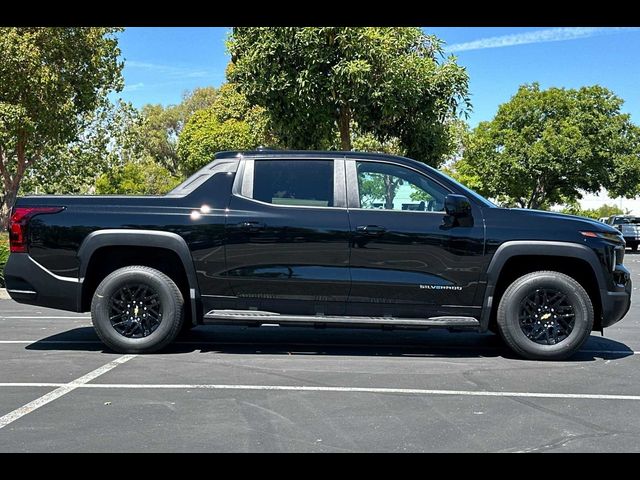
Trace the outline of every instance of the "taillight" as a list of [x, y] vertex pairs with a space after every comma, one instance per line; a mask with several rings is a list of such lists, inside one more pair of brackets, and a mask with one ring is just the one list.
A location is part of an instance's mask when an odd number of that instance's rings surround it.
[[49, 214], [58, 213], [64, 209], [63, 207], [15, 207], [10, 220], [9, 227], [10, 253], [27, 253], [27, 226], [31, 218], [40, 214]]

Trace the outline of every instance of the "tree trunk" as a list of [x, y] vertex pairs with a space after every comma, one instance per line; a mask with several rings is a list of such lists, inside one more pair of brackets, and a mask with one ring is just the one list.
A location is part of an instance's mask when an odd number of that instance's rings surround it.
[[541, 178], [538, 178], [537, 180], [531, 196], [527, 204], [526, 208], [531, 209], [538, 209], [542, 203], [544, 199], [545, 195], [545, 190], [547, 190]]
[[351, 114], [350, 110], [348, 106], [340, 106], [340, 114], [338, 122], [338, 125], [340, 133], [341, 146], [341, 150], [346, 151], [350, 151], [351, 147], [350, 128]]
[[392, 210], [394, 207], [394, 200], [395, 196], [396, 186], [394, 182], [390, 176], [386, 175], [384, 176], [385, 190], [385, 209]]
[[11, 210], [15, 203], [21, 182], [24, 176], [27, 167], [26, 148], [26, 134], [23, 132], [19, 132], [18, 139], [15, 151], [17, 162], [14, 172], [12, 174], [9, 168], [10, 156], [7, 152], [0, 150], [0, 176], [3, 183], [4, 191], [4, 195], [0, 209], [0, 230], [7, 230]]
[[8, 227], [8, 224], [11, 210], [15, 202], [17, 195], [17, 188], [15, 191], [6, 192], [1, 206], [0, 207], [0, 231], [6, 231]]

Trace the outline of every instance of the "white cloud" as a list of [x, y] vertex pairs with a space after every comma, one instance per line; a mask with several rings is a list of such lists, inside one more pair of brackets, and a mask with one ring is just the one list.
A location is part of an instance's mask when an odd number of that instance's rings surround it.
[[533, 31], [515, 34], [484, 38], [468, 42], [454, 44], [444, 48], [448, 52], [455, 52], [484, 49], [505, 47], [528, 44], [548, 42], [572, 40], [616, 33], [640, 30], [640, 27], [568, 27], [564, 28], [557, 28]]
[[139, 90], [144, 87], [144, 83], [141, 82], [130, 85], [126, 85], [123, 90], [125, 92], [127, 92]]
[[214, 78], [218, 77], [222, 77], [224, 73], [210, 71], [199, 68], [193, 68], [144, 62], [133, 60], [125, 60], [125, 67], [154, 71], [158, 74], [168, 77], [176, 77], [199, 78], [210, 77]]
[[125, 65], [129, 67], [147, 69], [163, 69], [167, 68], [166, 66], [145, 62], [141, 62], [133, 60], [125, 60]]

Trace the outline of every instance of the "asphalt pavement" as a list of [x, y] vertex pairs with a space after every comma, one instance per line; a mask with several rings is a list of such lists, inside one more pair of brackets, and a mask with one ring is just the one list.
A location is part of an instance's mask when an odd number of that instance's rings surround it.
[[[153, 355], [120, 355], [106, 350], [94, 334], [88, 314], [77, 314], [17, 304], [9, 300], [0, 300], [0, 452], [503, 452], [578, 451], [595, 452], [640, 452], [640, 295], [625, 318], [602, 336], [595, 332], [575, 358], [558, 363], [519, 360], [492, 334], [326, 329], [207, 326], [198, 327], [167, 350]], [[625, 262], [632, 272], [635, 285], [640, 286], [640, 256], [628, 253]]]

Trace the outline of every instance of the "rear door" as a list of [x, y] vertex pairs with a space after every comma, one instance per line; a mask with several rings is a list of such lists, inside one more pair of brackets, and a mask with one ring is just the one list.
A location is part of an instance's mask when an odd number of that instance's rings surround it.
[[483, 260], [484, 227], [480, 209], [473, 204], [473, 225], [449, 227], [445, 225], [444, 199], [451, 191], [437, 180], [406, 166], [386, 161], [362, 161], [346, 159], [347, 192], [351, 226], [351, 262], [352, 287], [348, 305], [348, 313], [355, 315], [410, 317], [420, 318], [451, 315], [478, 316], [481, 308], [473, 304]]
[[350, 286], [349, 265], [349, 222], [346, 204], [344, 160], [331, 158], [278, 158], [269, 157], [243, 160], [230, 202], [226, 228], [226, 274], [235, 297], [235, 308], [304, 315], [328, 314], [343, 315]]

